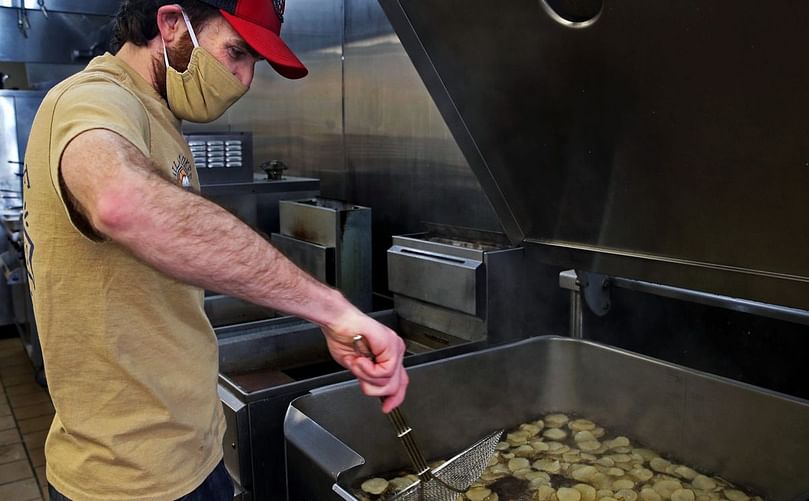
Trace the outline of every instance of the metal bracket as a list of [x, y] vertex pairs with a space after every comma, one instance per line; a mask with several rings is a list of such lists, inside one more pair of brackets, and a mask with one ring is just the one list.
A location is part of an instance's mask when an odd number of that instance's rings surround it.
[[611, 284], [610, 277], [606, 275], [581, 271], [577, 270], [580, 286], [585, 302], [591, 311], [598, 317], [602, 317], [609, 313], [611, 306], [610, 288]]
[[24, 0], [20, 0], [20, 5], [17, 12], [17, 25], [19, 30], [24, 38], [28, 38], [28, 32], [30, 29], [30, 24], [24, 3]]
[[583, 339], [583, 319], [581, 303], [582, 304], [580, 282], [575, 270], [566, 270], [560, 273], [559, 280], [560, 287], [569, 291], [570, 298], [569, 317], [569, 334], [572, 339]]

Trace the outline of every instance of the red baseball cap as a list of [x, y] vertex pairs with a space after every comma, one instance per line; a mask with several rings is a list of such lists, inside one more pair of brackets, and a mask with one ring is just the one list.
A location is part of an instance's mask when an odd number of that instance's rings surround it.
[[280, 31], [284, 12], [285, 0], [202, 0], [203, 2], [218, 8], [226, 20], [253, 49], [266, 59], [269, 63], [278, 73], [287, 78], [294, 79], [302, 78], [308, 74], [308, 70], [280, 37]]

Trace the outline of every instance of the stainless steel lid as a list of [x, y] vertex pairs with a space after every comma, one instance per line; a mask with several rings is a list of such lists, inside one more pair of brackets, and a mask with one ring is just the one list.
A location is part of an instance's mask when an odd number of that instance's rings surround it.
[[809, 4], [774, 0], [765, 5], [751, 0], [686, 1], [608, 0], [590, 16], [586, 11], [599, 0], [512, 0], [505, 2], [474, 0], [380, 0], [395, 28], [513, 242], [533, 243], [550, 261], [569, 266], [809, 309], [809, 66], [805, 62], [805, 29]]

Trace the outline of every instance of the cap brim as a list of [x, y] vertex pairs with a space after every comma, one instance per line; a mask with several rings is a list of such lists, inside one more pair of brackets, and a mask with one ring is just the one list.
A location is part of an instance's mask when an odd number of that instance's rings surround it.
[[304, 65], [278, 35], [266, 28], [237, 17], [221, 9], [221, 13], [229, 23], [255, 51], [265, 58], [276, 71], [283, 76], [290, 79], [298, 79], [307, 75], [308, 71]]

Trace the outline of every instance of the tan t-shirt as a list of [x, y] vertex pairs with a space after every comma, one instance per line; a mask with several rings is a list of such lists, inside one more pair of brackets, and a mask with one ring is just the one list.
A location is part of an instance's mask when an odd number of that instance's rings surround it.
[[98, 238], [71, 209], [60, 183], [59, 162], [64, 149], [78, 134], [93, 129], [108, 129], [124, 137], [155, 163], [168, 180], [198, 192], [199, 185], [191, 154], [180, 132], [180, 124], [154, 89], [131, 68], [111, 54], [95, 58], [85, 70], [63, 82], [48, 93], [34, 121], [25, 159], [24, 184], [24, 234], [30, 285], [49, 387], [56, 412], [45, 446], [48, 481], [63, 494], [75, 500], [139, 500], [176, 499], [194, 490], [221, 460], [224, 417], [217, 394], [218, 350], [216, 339], [203, 307], [203, 292], [152, 269], [116, 243]]

